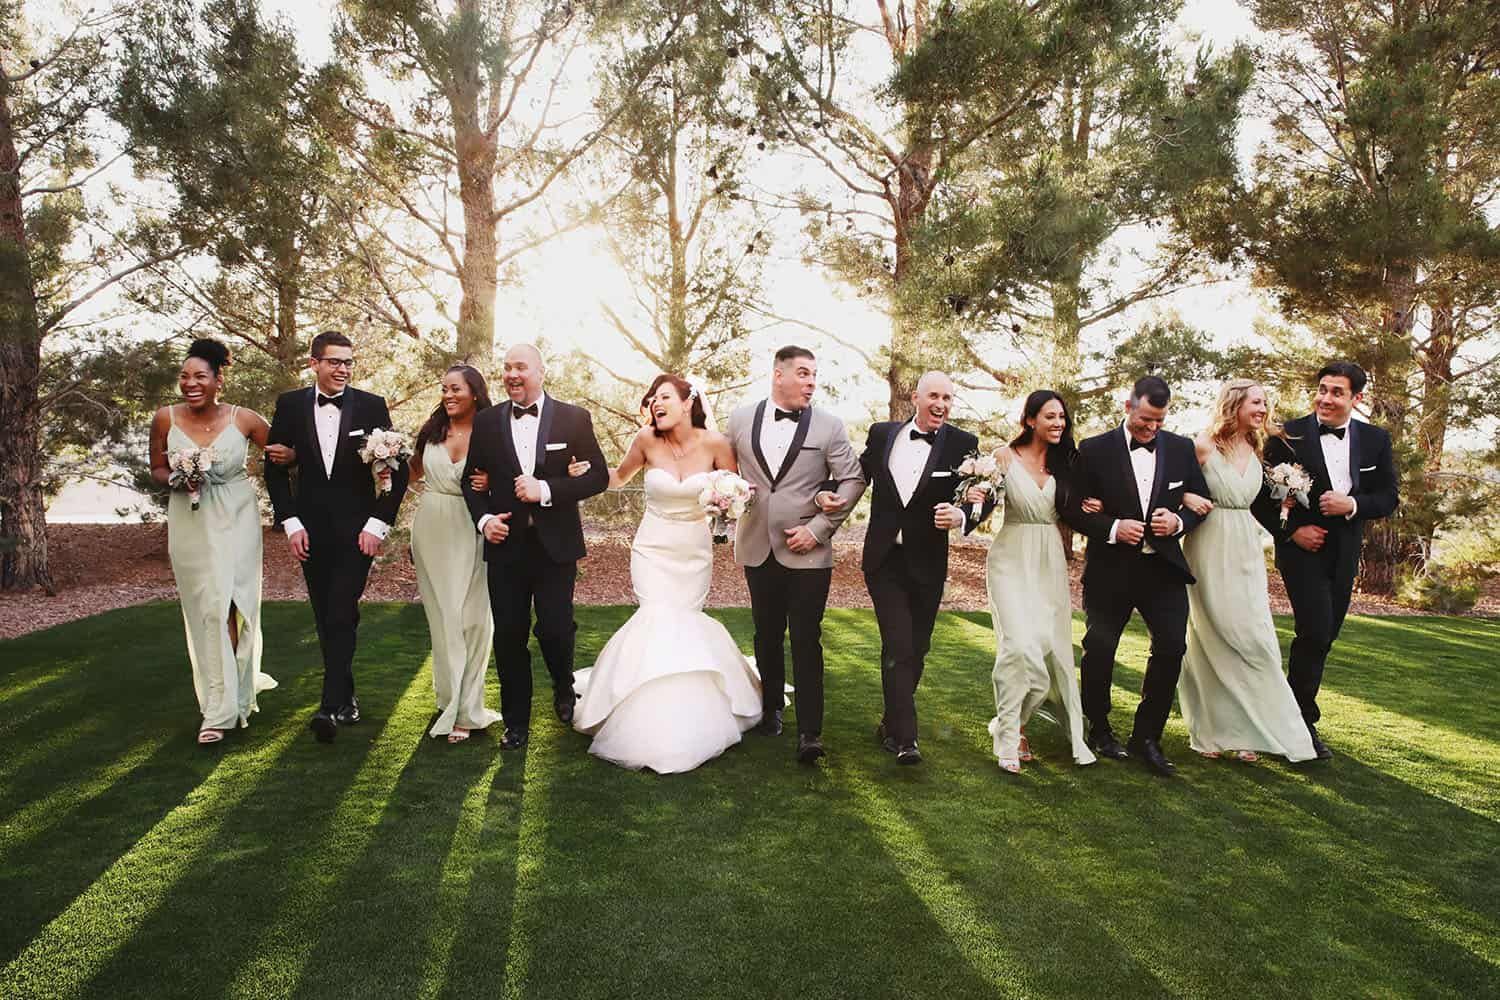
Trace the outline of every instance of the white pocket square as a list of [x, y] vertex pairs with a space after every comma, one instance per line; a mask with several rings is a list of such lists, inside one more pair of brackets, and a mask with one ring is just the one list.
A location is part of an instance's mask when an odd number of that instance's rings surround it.
[[567, 448], [567, 442], [557, 442], [555, 443], [549, 443], [545, 445], [545, 451], [561, 451]]
[[352, 437], [363, 436], [366, 434], [366, 431], [362, 429], [357, 429], [349, 432], [348, 436]]
[[1368, 467], [1360, 467], [1360, 472], [1371, 472], [1376, 470], [1377, 466], [1373, 465]]
[[950, 477], [954, 474], [950, 471], [934, 471], [932, 474], [932, 478], [946, 477]]
[[1184, 481], [1173, 481], [1169, 483], [1168, 488], [1169, 490], [1174, 489], [1181, 487], [1184, 483]]

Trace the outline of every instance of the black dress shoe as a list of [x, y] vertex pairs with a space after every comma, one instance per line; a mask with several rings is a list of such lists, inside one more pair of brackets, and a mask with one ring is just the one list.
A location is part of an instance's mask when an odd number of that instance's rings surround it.
[[1315, 756], [1319, 760], [1331, 760], [1334, 755], [1332, 751], [1319, 737], [1314, 727], [1309, 725], [1308, 730]]
[[801, 734], [799, 738], [797, 758], [802, 764], [813, 764], [826, 753], [819, 735], [815, 734]]
[[568, 726], [572, 725], [574, 714], [574, 708], [577, 698], [576, 693], [570, 691], [568, 695], [554, 696], [554, 708], [559, 721]]
[[912, 743], [899, 748], [896, 753], [896, 762], [901, 765], [913, 765], [920, 764], [922, 760], [920, 752], [915, 743]]
[[507, 728], [501, 741], [500, 746], [502, 750], [516, 750], [524, 748], [528, 741], [528, 734], [525, 730]]
[[774, 736], [780, 736], [783, 732], [783, 710], [777, 710], [765, 716], [757, 726], [757, 731], [765, 735]]
[[334, 714], [319, 709], [310, 722], [310, 728], [319, 742], [326, 743], [331, 743], [336, 739], [338, 726]]
[[1171, 777], [1175, 775], [1175, 766], [1164, 755], [1157, 740], [1149, 739], [1136, 739], [1133, 735], [1128, 743], [1129, 751], [1139, 756], [1148, 767], [1160, 776]]
[[334, 714], [334, 718], [338, 725], [342, 726], [355, 725], [361, 721], [361, 715], [357, 700], [351, 698], [350, 703], [339, 710]]
[[1086, 740], [1087, 746], [1098, 756], [1116, 760], [1128, 760], [1129, 754], [1124, 746], [1122, 746], [1111, 731], [1106, 730], [1101, 733], [1091, 733]]
[[897, 754], [900, 749], [894, 738], [889, 736], [885, 736], [880, 743], [882, 749], [886, 752], [892, 754]]

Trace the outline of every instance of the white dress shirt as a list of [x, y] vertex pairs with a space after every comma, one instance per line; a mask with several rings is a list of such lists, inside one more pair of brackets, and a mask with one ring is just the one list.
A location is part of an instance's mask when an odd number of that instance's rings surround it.
[[[512, 414], [510, 429], [520, 469], [522, 475], [536, 477], [540, 417], [548, 399], [543, 393], [535, 402], [537, 409], [536, 415], [526, 414], [516, 417]], [[540, 505], [549, 508], [552, 504], [550, 487], [545, 480], [538, 480], [541, 498]], [[496, 515], [486, 514], [478, 521], [477, 530], [482, 533], [487, 522]], [[492, 479], [490, 486], [493, 491], [498, 485]]]
[[[1342, 426], [1345, 434], [1341, 437], [1331, 433], [1325, 434], [1319, 431], [1320, 444], [1333, 490], [1348, 496], [1352, 494], [1351, 448], [1350, 421], [1346, 421]], [[1356, 509], [1346, 515], [1346, 519], [1352, 519], [1357, 511], [1357, 502]]]
[[[1129, 448], [1133, 441], [1128, 429], [1121, 425], [1132, 468], [1143, 518], [1147, 526], [1142, 542], [1142, 553], [1153, 554], [1155, 550], [1149, 545], [1151, 516], [1150, 501], [1155, 478], [1157, 457], [1155, 451], [1143, 448]], [[1107, 540], [1111, 544], [1116, 544], [1116, 533], [1120, 522], [1117, 518], [1112, 525]], [[1182, 523], [1179, 516], [1177, 529], [1173, 534], [1181, 533]], [[1160, 447], [1159, 436], [1155, 446]]]
[[[932, 446], [927, 440], [911, 438], [911, 432], [916, 429], [914, 421], [909, 421], [896, 430], [897, 436], [889, 455], [888, 466], [903, 506], [908, 506], [919, 484], [922, 473], [928, 461]], [[898, 532], [894, 543], [903, 544], [902, 532]]]
[[787, 454], [800, 420], [776, 419], [775, 415], [778, 408], [773, 401], [768, 400], [762, 419], [759, 433], [761, 450], [769, 466], [769, 475], [773, 480], [778, 473]]
[[[325, 476], [331, 480], [338, 445], [342, 414], [341, 405], [318, 405], [318, 397], [324, 394], [315, 387], [313, 401], [314, 427], [321, 453]], [[389, 532], [389, 524], [370, 516], [362, 530], [383, 540]], [[283, 521], [283, 531], [289, 537], [305, 529], [299, 518], [292, 516]], [[327, 398], [339, 399], [346, 394], [342, 391]]]

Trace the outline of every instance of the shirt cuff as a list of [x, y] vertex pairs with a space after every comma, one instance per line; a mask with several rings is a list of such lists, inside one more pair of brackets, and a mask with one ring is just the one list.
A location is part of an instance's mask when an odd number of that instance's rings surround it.
[[1185, 528], [1185, 523], [1180, 514], [1181, 513], [1173, 512], [1173, 516], [1176, 517], [1178, 523], [1176, 529], [1173, 533], [1172, 537], [1177, 537], [1183, 535]]
[[1110, 544], [1116, 544], [1116, 533], [1120, 522], [1117, 518], [1112, 524], [1106, 541]]
[[1356, 517], [1358, 508], [1357, 505], [1357, 500], [1351, 496], [1350, 498], [1352, 507], [1351, 511], [1345, 516], [1345, 519], [1351, 521]]
[[382, 540], [386, 538], [390, 528], [386, 523], [374, 517], [369, 517], [364, 527], [363, 531], [371, 534]]
[[283, 531], [287, 537], [306, 530], [298, 517], [294, 516], [286, 518], [283, 522]]
[[539, 480], [540, 502], [540, 506], [545, 507], [552, 507], [552, 494], [549, 483], [545, 480]]
[[481, 517], [477, 523], [477, 531], [482, 534], [488, 521], [492, 520], [496, 515], [490, 513], [486, 513]]

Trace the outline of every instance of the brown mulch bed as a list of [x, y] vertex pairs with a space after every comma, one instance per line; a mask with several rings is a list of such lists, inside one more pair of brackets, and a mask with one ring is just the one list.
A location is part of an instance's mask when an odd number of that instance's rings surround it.
[[[167, 553], [165, 524], [57, 525], [49, 528], [49, 544], [57, 597], [38, 593], [0, 594], [0, 638], [9, 638], [109, 610], [156, 600], [175, 600], [176, 593]], [[629, 531], [604, 531], [590, 534], [590, 556], [581, 564], [576, 596], [580, 604], [633, 604], [629, 578]], [[987, 607], [984, 573], [987, 540], [955, 542], [950, 559], [950, 576], [942, 607], [952, 610], [983, 610]], [[870, 603], [859, 568], [860, 526], [852, 526], [839, 536], [830, 607], [870, 607]], [[365, 596], [372, 601], [418, 601], [415, 572], [402, 543], [375, 565]], [[264, 595], [267, 600], [305, 600], [303, 579], [280, 534], [266, 530]], [[717, 607], [748, 606], [748, 593], [730, 546], [718, 546], [710, 604]], [[1410, 614], [1412, 610], [1378, 597], [1356, 593], [1352, 611], [1364, 614]], [[1500, 615], [1500, 582], [1491, 581], [1474, 614]], [[1270, 574], [1271, 608], [1280, 614], [1290, 611], [1278, 575]], [[1075, 608], [1080, 606], [1081, 559], [1074, 567], [1072, 589]]]

